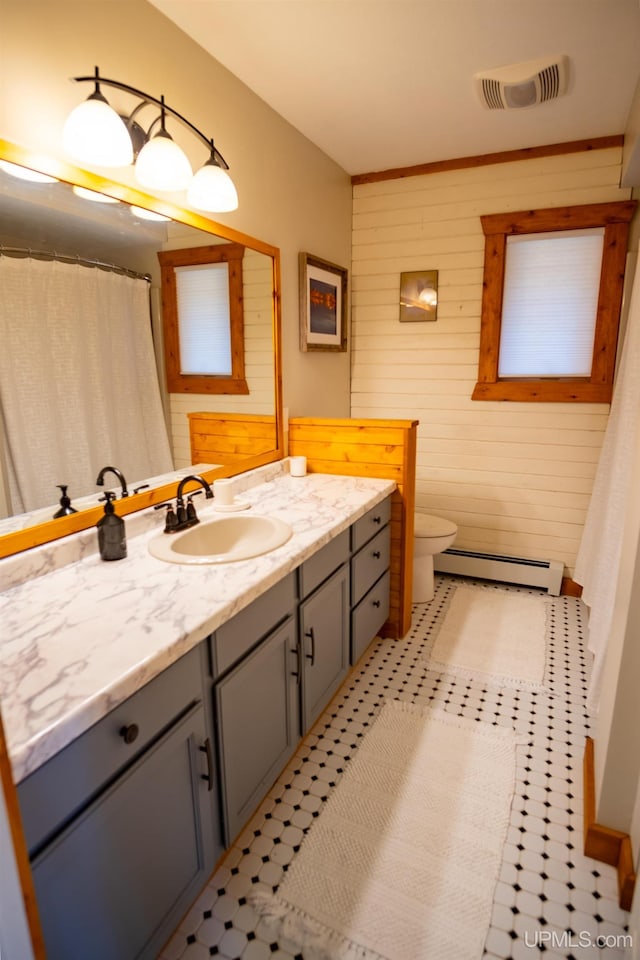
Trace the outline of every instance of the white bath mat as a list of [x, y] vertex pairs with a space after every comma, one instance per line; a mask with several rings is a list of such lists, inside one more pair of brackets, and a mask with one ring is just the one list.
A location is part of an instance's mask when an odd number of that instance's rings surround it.
[[455, 592], [435, 640], [428, 664], [433, 669], [517, 689], [546, 690], [543, 684], [545, 668], [548, 598], [485, 587], [461, 585], [455, 588]]
[[256, 892], [249, 898], [277, 935], [292, 941], [307, 960], [475, 960], [482, 956], [509, 817], [514, 784], [516, 737], [512, 730], [401, 702], [387, 701], [305, 839], [276, 894]]

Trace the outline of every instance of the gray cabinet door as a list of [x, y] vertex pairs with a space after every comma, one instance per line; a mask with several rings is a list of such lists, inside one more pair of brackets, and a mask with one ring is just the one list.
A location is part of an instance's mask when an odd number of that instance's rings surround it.
[[260, 802], [297, 746], [299, 725], [297, 702], [296, 625], [294, 616], [290, 618], [214, 687], [226, 845], [231, 843]]
[[300, 606], [300, 661], [302, 673], [302, 707], [303, 735], [307, 732], [337, 689], [347, 673], [349, 664], [349, 565], [345, 564], [308, 598]]
[[48, 960], [153, 960], [214, 867], [216, 854], [208, 785], [203, 778], [208, 774], [206, 753], [201, 751], [206, 736], [202, 705], [197, 705], [35, 860], [32, 867]]

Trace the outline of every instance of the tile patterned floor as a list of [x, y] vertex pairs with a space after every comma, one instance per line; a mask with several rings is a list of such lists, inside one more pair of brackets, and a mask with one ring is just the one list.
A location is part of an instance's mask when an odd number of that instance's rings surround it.
[[[564, 597], [552, 600], [547, 658], [547, 694], [495, 689], [430, 670], [424, 662], [458, 581], [454, 577], [437, 576], [433, 602], [414, 606], [412, 629], [402, 641], [377, 640], [300, 748], [232, 848], [162, 954], [160, 960], [204, 960], [213, 956], [228, 960], [305, 960], [290, 943], [276, 942], [244, 898], [257, 885], [276, 888], [307, 832], [386, 697], [438, 706], [454, 713], [495, 724], [509, 726], [527, 737], [528, 745], [519, 747], [515, 794], [483, 960], [558, 960], [622, 959], [627, 917], [618, 907], [614, 869], [582, 856], [582, 755], [589, 724], [585, 706], [588, 669], [584, 646], [584, 607], [579, 600]], [[527, 589], [481, 582], [480, 587], [528, 593]]]

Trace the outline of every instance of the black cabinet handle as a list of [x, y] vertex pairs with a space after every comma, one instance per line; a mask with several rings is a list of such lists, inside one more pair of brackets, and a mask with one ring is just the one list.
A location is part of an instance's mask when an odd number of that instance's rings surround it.
[[202, 780], [207, 781], [208, 785], [207, 789], [210, 793], [213, 789], [214, 784], [213, 771], [213, 758], [210, 738], [205, 738], [204, 745], [199, 747], [199, 751], [206, 753], [207, 765], [207, 774], [200, 775]]
[[297, 678], [297, 683], [300, 684], [299, 660], [300, 656], [300, 652], [298, 647], [291, 649], [291, 653], [296, 654], [296, 664], [297, 668], [295, 671], [291, 671], [291, 675]]
[[379, 608], [381, 604], [380, 600], [376, 600], [372, 601], [374, 607]]
[[380, 524], [382, 520], [381, 516], [376, 516], [372, 518], [374, 523], [379, 525]]
[[126, 744], [132, 744], [137, 738], [139, 734], [139, 727], [135, 724], [130, 724], [122, 727], [119, 732]]
[[312, 626], [309, 631], [305, 632], [305, 636], [311, 638], [311, 654], [305, 654], [306, 658], [311, 661], [311, 666], [313, 666], [315, 662], [315, 639], [314, 630]]
[[381, 552], [379, 551], [374, 551], [373, 554], [372, 554], [375, 559], [380, 559], [381, 555]]

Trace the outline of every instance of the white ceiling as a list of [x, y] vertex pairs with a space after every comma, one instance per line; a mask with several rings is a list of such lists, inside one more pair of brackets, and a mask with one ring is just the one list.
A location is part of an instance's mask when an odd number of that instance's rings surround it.
[[[623, 133], [640, 71], [640, 5], [638, 0], [150, 0], [161, 11], [350, 174], [354, 174], [513, 149]], [[569, 93], [556, 101], [518, 110], [487, 110], [481, 106], [474, 90], [473, 75], [480, 71], [562, 53], [570, 57]]]

